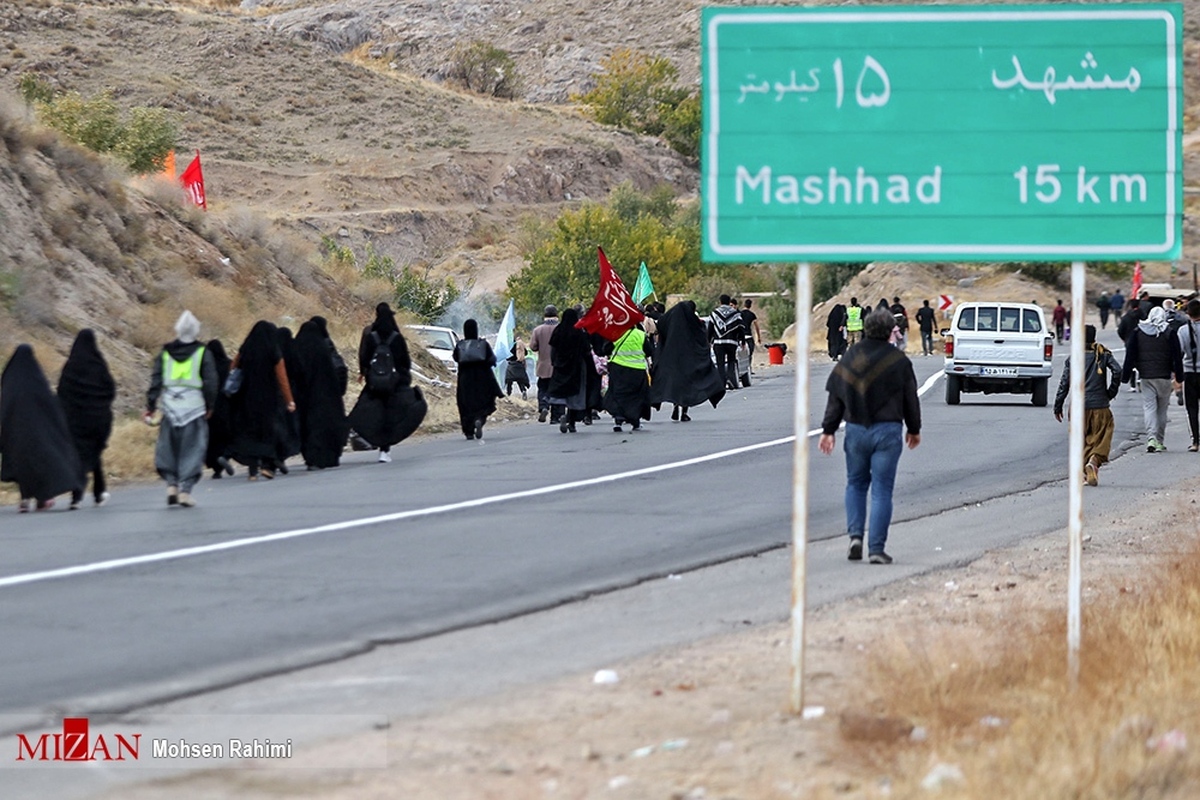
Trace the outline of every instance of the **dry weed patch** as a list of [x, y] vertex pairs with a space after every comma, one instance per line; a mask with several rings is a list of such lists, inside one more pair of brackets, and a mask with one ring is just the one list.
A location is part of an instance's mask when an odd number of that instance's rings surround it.
[[870, 754], [876, 764], [892, 761], [897, 772], [896, 797], [928, 794], [920, 784], [937, 764], [954, 764], [961, 770], [962, 780], [942, 784], [939, 796], [976, 798], [994, 796], [1039, 798], [1194, 797], [1200, 782], [1200, 671], [1200, 544], [1192, 543], [1152, 564], [1141, 589], [1132, 578], [1113, 585], [1086, 587], [1080, 679], [1075, 689], [1067, 681], [1066, 609], [1007, 607], [990, 619], [942, 630], [928, 620], [910, 634], [898, 634], [872, 655], [867, 682], [881, 697], [873, 711], [911, 721], [925, 740], [878, 745]]

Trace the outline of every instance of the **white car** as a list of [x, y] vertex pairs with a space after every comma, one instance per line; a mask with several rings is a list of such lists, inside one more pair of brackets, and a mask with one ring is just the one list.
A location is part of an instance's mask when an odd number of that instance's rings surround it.
[[1052, 375], [1053, 339], [1047, 329], [1044, 313], [1040, 306], [1028, 303], [992, 301], [963, 303], [956, 309], [950, 328], [942, 331], [945, 341], [946, 404], [957, 405], [963, 392], [1031, 394], [1034, 406], [1047, 406], [1048, 382]]
[[431, 354], [440, 360], [453, 375], [457, 373], [457, 364], [453, 359], [453, 352], [459, 340], [459, 335], [454, 329], [446, 327], [422, 325], [405, 325], [405, 333], [408, 338], [414, 338]]

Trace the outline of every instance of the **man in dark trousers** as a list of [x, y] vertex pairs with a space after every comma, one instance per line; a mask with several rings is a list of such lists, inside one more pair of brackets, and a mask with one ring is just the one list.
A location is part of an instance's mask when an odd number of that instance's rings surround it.
[[[1108, 461], [1115, 424], [1110, 408], [1110, 401], [1118, 394], [1120, 382], [1120, 370], [1112, 353], [1096, 341], [1096, 330], [1094, 325], [1085, 325], [1085, 409], [1083, 425], [1084, 431], [1084, 481], [1091, 486], [1098, 486], [1098, 469]], [[1071, 366], [1069, 358], [1064, 363], [1063, 371], [1055, 399], [1053, 412], [1056, 420], [1062, 422], [1064, 406], [1071, 386], [1070, 374]]]
[[1068, 311], [1063, 305], [1062, 300], [1058, 298], [1057, 304], [1052, 313], [1052, 320], [1055, 330], [1056, 342], [1062, 345], [1064, 338], [1064, 334], [1065, 324], [1068, 317]]
[[717, 368], [723, 382], [728, 389], [735, 390], [739, 388], [738, 379], [737, 350], [744, 336], [744, 327], [741, 314], [729, 295], [724, 294], [719, 297], [719, 304], [710, 315], [709, 326]]
[[923, 355], [928, 356], [934, 354], [933, 332], [936, 321], [935, 312], [930, 306], [930, 300], [924, 300], [923, 305], [916, 313], [915, 317], [918, 324], [921, 337]]
[[1185, 305], [1188, 322], [1178, 329], [1177, 334], [1181, 356], [1180, 375], [1184, 400], [1191, 436], [1190, 452], [1200, 451], [1200, 300], [1192, 299]]
[[551, 424], [557, 424], [566, 406], [552, 403], [547, 391], [553, 370], [552, 363], [552, 348], [550, 344], [550, 338], [559, 322], [558, 309], [553, 305], [547, 305], [544, 310], [544, 319], [542, 324], [538, 326], [531, 332], [529, 349], [537, 354], [535, 370], [537, 382], [538, 422], [546, 422], [549, 414]]
[[[832, 454], [837, 430], [844, 418], [846, 425], [844, 448], [847, 472], [845, 503], [850, 544], [848, 559], [854, 561], [861, 560], [864, 534], [869, 533], [869, 561], [873, 564], [890, 564], [893, 560], [885, 551], [893, 507], [892, 497], [898, 463], [904, 444], [911, 449], [919, 446], [921, 419], [916, 379], [912, 363], [903, 352], [888, 343], [896, 320], [887, 308], [871, 312], [864, 323], [864, 339], [849, 350], [833, 370], [825, 386], [829, 394], [818, 447], [826, 455]], [[867, 490], [871, 495], [870, 521], [867, 526]]]
[[1166, 311], [1161, 307], [1154, 307], [1149, 312], [1145, 320], [1139, 323], [1126, 341], [1126, 353], [1121, 381], [1133, 381], [1133, 369], [1137, 370], [1143, 395], [1143, 411], [1147, 440], [1147, 452], [1153, 453], [1166, 452], [1164, 441], [1168, 407], [1174, 384], [1181, 380], [1180, 340], [1170, 331]]

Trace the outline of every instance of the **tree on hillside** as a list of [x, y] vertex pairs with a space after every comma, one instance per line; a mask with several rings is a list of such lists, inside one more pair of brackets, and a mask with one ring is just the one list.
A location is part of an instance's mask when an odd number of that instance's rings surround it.
[[641, 196], [628, 185], [616, 189], [607, 206], [589, 202], [576, 210], [566, 212], [556, 221], [553, 232], [529, 255], [527, 265], [507, 280], [507, 293], [521, 307], [539, 307], [552, 302], [558, 304], [590, 303], [598, 286], [597, 246], [603, 249], [627, 288], [631, 288], [643, 260], [649, 266], [658, 294], [680, 291], [690, 277], [706, 268], [700, 263], [698, 230], [691, 231], [693, 216], [680, 209], [668, 189]]
[[596, 122], [655, 136], [663, 136], [676, 151], [693, 158], [698, 155], [700, 134], [700, 106], [698, 94], [674, 85], [679, 71], [669, 60], [622, 48], [601, 62], [602, 71], [596, 75], [596, 87], [575, 99], [587, 106]]

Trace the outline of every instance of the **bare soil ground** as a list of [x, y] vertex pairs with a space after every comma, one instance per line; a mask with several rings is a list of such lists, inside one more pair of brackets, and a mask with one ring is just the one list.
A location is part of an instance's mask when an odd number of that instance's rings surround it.
[[[651, 656], [611, 665], [620, 683], [598, 686], [588, 672], [412, 719], [394, 720], [388, 737], [389, 768], [380, 771], [307, 773], [247, 770], [201, 773], [118, 793], [121, 798], [152, 798], [168, 790], [196, 799], [308, 796], [339, 800], [398, 797], [461, 800], [484, 798], [594, 798], [768, 800], [788, 798], [995, 797], [980, 774], [946, 781], [936, 793], [920, 786], [937, 764], [950, 765], [982, 745], [969, 735], [958, 743], [921, 741], [907, 732], [924, 719], [897, 719], [888, 712], [896, 687], [881, 679], [878, 663], [897, 652], [935, 652], [933, 669], [954, 669], [943, 661], [1004, 648], [1012, 619], [1066, 613], [1066, 531], [990, 553], [965, 567], [931, 573], [883, 587], [861, 598], [816, 609], [808, 619], [805, 706], [824, 708], [822, 716], [807, 720], [788, 711], [790, 627], [781, 623], [664, 650]], [[1146, 497], [1130, 520], [1088, 520], [1084, 550], [1084, 597], [1143, 594], [1163, 575], [1162, 562], [1196, 550], [1197, 527], [1184, 513], [1200, 482], [1193, 478]], [[323, 759], [351, 752], [362, 743], [353, 739], [321, 745]], [[1164, 783], [1137, 796], [1187, 798]], [[1038, 797], [1112, 796], [1095, 790], [1064, 794], [1048, 787]], [[1182, 757], [1158, 764], [1164, 769], [1186, 770]], [[1003, 748], [1002, 731], [987, 746]], [[1021, 722], [1004, 720], [1016, 732]]]

